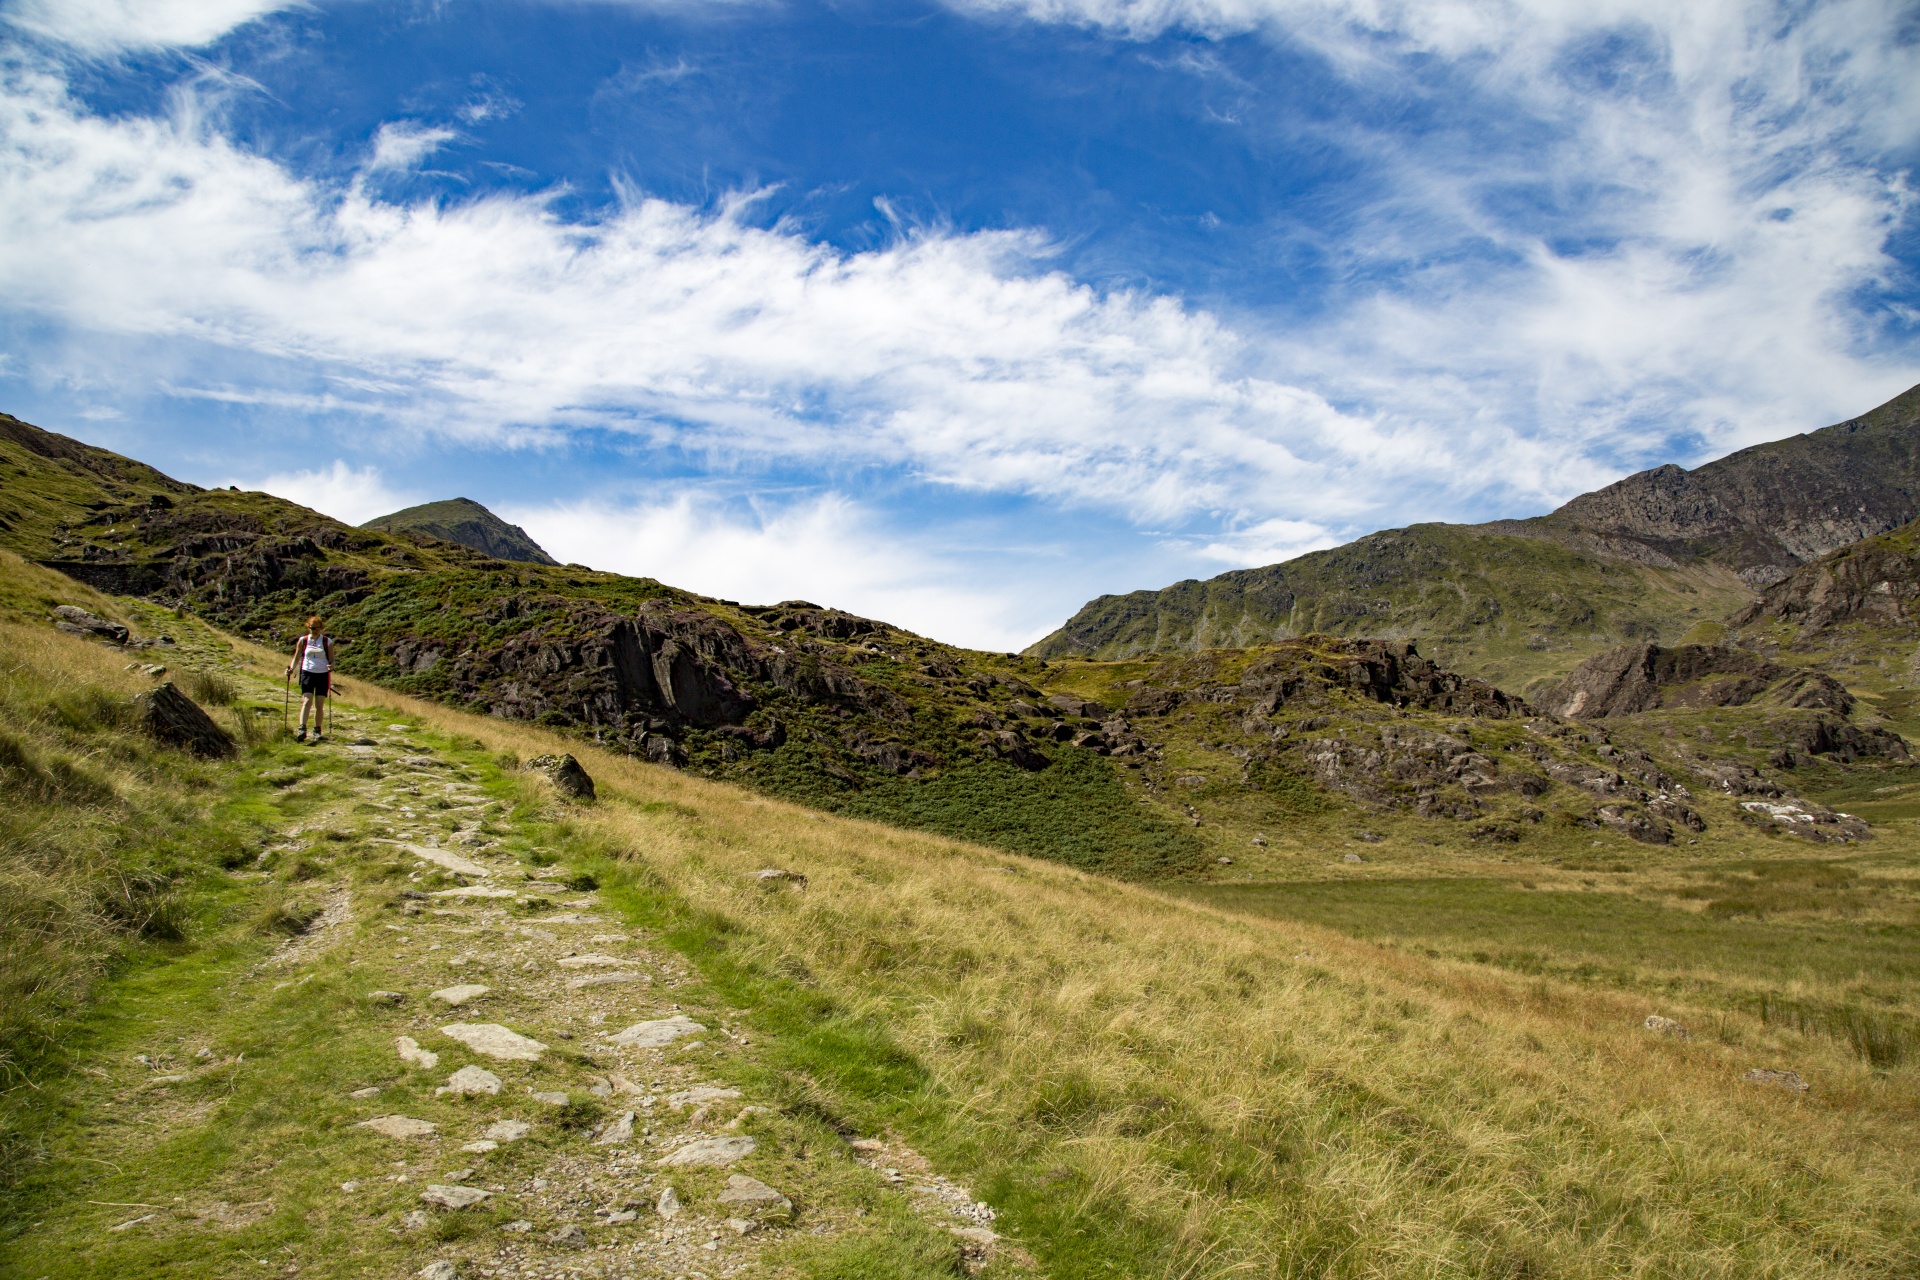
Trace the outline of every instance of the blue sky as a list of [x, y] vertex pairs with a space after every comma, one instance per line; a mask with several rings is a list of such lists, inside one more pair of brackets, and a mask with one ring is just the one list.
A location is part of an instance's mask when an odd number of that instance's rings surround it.
[[828, 4], [800, 0], [0, 0], [0, 408], [207, 483], [266, 487], [349, 520], [462, 493], [523, 524], [557, 555], [742, 600], [809, 597], [987, 648], [1026, 644], [1092, 596], [1273, 561], [1394, 524], [1532, 514], [1641, 466], [1706, 458], [1853, 415], [1920, 381], [1920, 240], [1912, 173], [1920, 145], [1920, 17], [1910, 4], [1615, 0], [978, 0]]

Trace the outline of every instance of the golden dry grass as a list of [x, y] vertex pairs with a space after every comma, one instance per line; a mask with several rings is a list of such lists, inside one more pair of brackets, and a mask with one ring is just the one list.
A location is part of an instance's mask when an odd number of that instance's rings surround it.
[[[574, 750], [601, 784], [603, 801], [578, 819], [674, 893], [728, 925], [733, 956], [798, 979], [883, 1023], [940, 1083], [956, 1109], [947, 1147], [1069, 1230], [1076, 1219], [1139, 1239], [1139, 1273], [1172, 1275], [1505, 1276], [1909, 1276], [1920, 1272], [1920, 1197], [1914, 1183], [1920, 1076], [1912, 1066], [1873, 1072], [1837, 1043], [1750, 1024], [1730, 1038], [1676, 1042], [1643, 1032], [1646, 999], [1424, 959], [1305, 926], [1258, 922], [974, 846], [820, 815], [510, 725], [364, 689], [365, 696], [503, 750]], [[1804, 1097], [1742, 1082], [1750, 1067], [1793, 1067], [1814, 1084]], [[761, 892], [750, 873], [768, 865], [806, 873], [805, 893]]]

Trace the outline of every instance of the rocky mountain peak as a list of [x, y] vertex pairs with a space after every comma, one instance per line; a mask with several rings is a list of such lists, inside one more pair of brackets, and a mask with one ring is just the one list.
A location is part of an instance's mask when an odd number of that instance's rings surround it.
[[558, 563], [519, 526], [506, 523], [480, 503], [461, 497], [412, 507], [365, 522], [359, 527], [390, 533], [425, 535], [461, 545], [498, 559], [551, 566]]

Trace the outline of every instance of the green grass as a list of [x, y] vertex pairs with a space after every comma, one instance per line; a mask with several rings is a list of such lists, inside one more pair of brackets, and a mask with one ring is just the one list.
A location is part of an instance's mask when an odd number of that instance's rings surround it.
[[1764, 1023], [1840, 1038], [1876, 1066], [1920, 1057], [1920, 1008], [1912, 1000], [1920, 981], [1920, 926], [1873, 921], [1765, 919], [1766, 911], [1804, 911], [1829, 905], [1825, 897], [1859, 883], [1852, 869], [1806, 860], [1725, 864], [1682, 893], [1709, 901], [1701, 914], [1612, 891], [1538, 890], [1513, 879], [1431, 878], [1168, 886], [1171, 893], [1237, 913], [1328, 926], [1351, 936], [1529, 975], [1547, 976], [1758, 1015]]
[[1002, 762], [989, 761], [958, 768], [926, 782], [894, 781], [867, 788], [834, 806], [841, 813], [989, 845], [1124, 879], [1159, 879], [1191, 871], [1207, 856], [1204, 845], [1189, 832], [1154, 812], [1144, 812], [1117, 781], [1113, 767], [1091, 752], [1063, 747], [1050, 768], [1031, 773]]

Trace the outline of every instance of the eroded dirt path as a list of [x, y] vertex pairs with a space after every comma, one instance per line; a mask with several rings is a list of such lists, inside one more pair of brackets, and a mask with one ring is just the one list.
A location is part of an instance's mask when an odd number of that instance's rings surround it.
[[1030, 1261], [992, 1232], [993, 1211], [896, 1141], [835, 1133], [813, 1118], [791, 1115], [752, 1082], [766, 1079], [743, 1011], [713, 1005], [684, 958], [623, 921], [594, 884], [528, 841], [511, 775], [381, 714], [345, 711], [329, 740], [266, 772], [287, 806], [302, 810], [237, 878], [264, 891], [290, 885], [306, 930], [151, 1023], [143, 1051], [92, 1068], [104, 1084], [86, 1139], [64, 1154], [116, 1170], [99, 1195], [35, 1226], [22, 1275], [421, 1275], [431, 1277], [726, 1277], [757, 1273], [817, 1273], [835, 1245], [881, 1231], [943, 1241], [953, 1268], [1029, 1270]]

